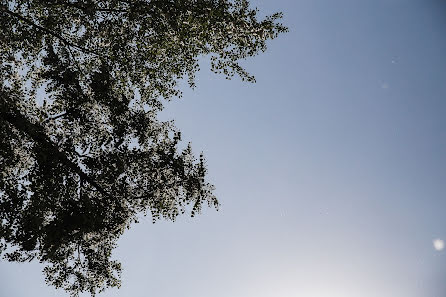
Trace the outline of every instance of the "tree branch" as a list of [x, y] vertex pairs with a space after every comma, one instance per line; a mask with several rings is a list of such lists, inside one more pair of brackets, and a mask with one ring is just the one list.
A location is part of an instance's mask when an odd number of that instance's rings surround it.
[[86, 173], [76, 164], [68, 158], [66, 154], [59, 149], [46, 134], [41, 126], [31, 122], [17, 110], [11, 109], [8, 112], [3, 105], [0, 109], [0, 119], [4, 119], [18, 130], [27, 135], [38, 144], [40, 149], [47, 149], [53, 156], [57, 158], [59, 162], [65, 165], [79, 175], [81, 179], [86, 181], [98, 191], [106, 197], [113, 198], [113, 196], [109, 193], [92, 178]]
[[12, 11], [3, 6], [1, 6], [1, 10], [10, 15], [34, 27], [39, 30], [44, 32], [58, 39], [63, 43], [66, 45], [91, 54], [98, 55], [100, 55], [93, 51], [78, 45], [69, 41], [65, 38], [59, 34], [56, 33], [50, 30], [35, 23], [19, 14]]
[[80, 5], [78, 2], [73, 3], [71, 2], [58, 2], [54, 4], [56, 4], [63, 5], [79, 9], [85, 12], [87, 12], [90, 10], [97, 12], [109, 12], [122, 13], [126, 13], [130, 11], [122, 9], [104, 8], [92, 8]]
[[51, 120], [55, 120], [66, 115], [66, 112], [62, 112], [64, 113], [61, 113], [57, 115], [55, 115], [51, 117], [51, 116], [47, 118], [45, 120], [44, 119], [42, 123], [45, 123]]

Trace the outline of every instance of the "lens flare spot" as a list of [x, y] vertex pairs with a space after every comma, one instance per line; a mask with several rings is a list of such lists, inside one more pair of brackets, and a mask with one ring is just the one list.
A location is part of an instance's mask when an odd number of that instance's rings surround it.
[[444, 249], [445, 245], [444, 241], [440, 239], [434, 239], [433, 241], [433, 245], [435, 249], [435, 250], [440, 251]]

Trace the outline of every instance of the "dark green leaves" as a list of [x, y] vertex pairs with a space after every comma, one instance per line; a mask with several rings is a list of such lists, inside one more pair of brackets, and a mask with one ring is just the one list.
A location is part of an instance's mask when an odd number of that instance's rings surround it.
[[239, 61], [265, 50], [267, 41], [287, 29], [276, 21], [282, 16], [278, 13], [259, 21], [247, 1], [208, 0], [134, 1], [61, 0], [53, 1], [0, 1], [0, 252], [9, 261], [29, 261], [36, 258], [45, 264], [44, 272], [48, 283], [66, 290], [73, 295], [86, 291], [92, 294], [111, 286], [119, 286], [120, 264], [111, 259], [111, 253], [123, 231], [138, 220], [138, 215], [149, 213], [155, 221], [162, 218], [173, 220], [180, 214], [189, 213], [194, 216], [205, 206], [219, 207], [213, 192], [213, 186], [206, 182], [206, 168], [203, 156], [196, 160], [190, 146], [180, 150], [181, 135], [170, 122], [160, 122], [156, 116], [163, 106], [163, 100], [181, 95], [176, 83], [186, 77], [192, 87], [200, 56], [210, 56], [212, 71], [231, 77], [236, 74], [249, 81], [255, 80], [239, 65]]

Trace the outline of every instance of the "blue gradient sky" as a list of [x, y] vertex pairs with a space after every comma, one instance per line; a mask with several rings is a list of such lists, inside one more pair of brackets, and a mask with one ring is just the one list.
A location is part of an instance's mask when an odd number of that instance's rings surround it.
[[[438, 0], [341, 0], [333, 1], [311, 0], [252, 1], [264, 15], [283, 10], [290, 32], [271, 43], [268, 52], [244, 63], [257, 78], [257, 84], [229, 81], [205, 71], [200, 72], [196, 90], [185, 90], [183, 98], [168, 104], [162, 118], [174, 118], [186, 141], [191, 141], [196, 152], [205, 151], [211, 178], [222, 206], [219, 212], [209, 209], [197, 218], [180, 218], [176, 223], [162, 222], [153, 225], [146, 219], [122, 236], [115, 257], [123, 263], [123, 287], [118, 290], [110, 290], [99, 296], [214, 297], [446, 297], [446, 251], [436, 251], [431, 243], [434, 238], [446, 239], [446, 2]], [[0, 296], [11, 297], [38, 296], [67, 296], [45, 285], [40, 264], [14, 264], [0, 262]]]

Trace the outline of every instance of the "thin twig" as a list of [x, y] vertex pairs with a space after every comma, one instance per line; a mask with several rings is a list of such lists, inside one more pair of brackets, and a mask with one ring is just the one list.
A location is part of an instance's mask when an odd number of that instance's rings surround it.
[[93, 51], [78, 45], [69, 41], [65, 38], [59, 34], [56, 33], [48, 29], [37, 24], [17, 13], [11, 11], [5, 7], [1, 6], [1, 10], [10, 15], [21, 20], [30, 25], [58, 39], [63, 43], [68, 46], [71, 47], [76, 48], [84, 52], [85, 52], [99, 56], [99, 54]]
[[88, 11], [91, 10], [97, 12], [109, 12], [122, 13], [126, 13], [130, 11], [122, 9], [104, 8], [91, 8], [80, 5], [76, 3], [64, 2], [59, 2], [55, 4], [58, 4], [76, 8], [84, 11]]
[[66, 112], [64, 112], [55, 116], [46, 118], [42, 123], [45, 123], [51, 120], [55, 120], [66, 115]]

